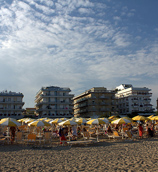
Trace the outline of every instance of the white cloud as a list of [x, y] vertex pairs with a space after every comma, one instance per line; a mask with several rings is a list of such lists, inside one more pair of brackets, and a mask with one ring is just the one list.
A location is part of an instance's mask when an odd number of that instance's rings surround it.
[[[102, 18], [99, 14], [105, 15], [106, 9], [102, 8], [101, 4], [95, 4], [87, 0], [73, 1], [70, 0], [66, 1], [60, 0], [55, 3], [52, 1], [35, 1], [25, 0], [26, 3], [19, 1], [14, 1], [8, 8], [2, 7], [0, 11], [0, 18], [1, 22], [0, 27], [1, 32], [0, 33], [1, 42], [0, 47], [0, 62], [1, 72], [5, 73], [6, 79], [1, 73], [0, 75], [3, 80], [3, 84], [0, 88], [4, 88], [6, 84], [10, 88], [15, 88], [26, 94], [26, 98], [27, 102], [31, 98], [28, 94], [32, 94], [32, 102], [34, 99], [35, 94], [42, 86], [53, 85], [70, 87], [73, 91], [78, 92], [83, 88], [89, 89], [89, 87], [94, 87], [93, 83], [104, 84], [106, 85], [106, 80], [114, 84], [115, 80], [118, 78], [126, 78], [131, 77], [130, 80], [135, 81], [137, 80], [137, 76], [139, 75], [140, 80], [143, 80], [142, 75], [149, 76], [156, 76], [158, 73], [157, 64], [158, 56], [157, 43], [154, 42], [149, 46], [138, 48], [138, 50], [133, 52], [129, 50], [134, 44], [131, 39], [132, 35], [125, 30], [124, 28], [116, 27], [110, 20]], [[92, 15], [91, 17], [73, 15], [74, 10], [76, 12], [80, 11], [83, 14], [91, 14], [96, 13], [99, 18], [96, 18]], [[122, 19], [116, 15], [112, 18], [117, 21]], [[124, 54], [121, 52], [128, 50], [133, 53]], [[129, 8], [124, 8], [123, 11], [127, 13]], [[95, 12], [93, 8], [97, 7], [99, 12]], [[137, 37], [136, 39], [141, 41], [142, 37]], [[108, 8], [106, 4], [102, 5]]]
[[94, 12], [90, 9], [84, 8], [79, 8], [79, 10], [78, 11], [82, 14], [92, 14]]

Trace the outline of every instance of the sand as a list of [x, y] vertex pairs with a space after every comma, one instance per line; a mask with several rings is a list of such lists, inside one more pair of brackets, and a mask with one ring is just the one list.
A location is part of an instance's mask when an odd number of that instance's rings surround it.
[[148, 171], [158, 171], [158, 138], [154, 138], [150, 139], [145, 139], [133, 141], [127, 140], [122, 141], [117, 141], [101, 140], [101, 142], [93, 144], [86, 146], [77, 145], [72, 147], [66, 146], [55, 145], [47, 147], [39, 147], [16, 145], [0, 145], [0, 171], [5, 172], [14, 171], [14, 172], [18, 171], [21, 172], [30, 171], [61, 172], [74, 172], [83, 171], [90, 172], [117, 171], [125, 172]]

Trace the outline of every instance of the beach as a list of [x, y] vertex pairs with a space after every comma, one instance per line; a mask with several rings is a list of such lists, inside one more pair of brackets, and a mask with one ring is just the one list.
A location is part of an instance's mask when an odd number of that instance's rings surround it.
[[134, 141], [128, 140], [115, 140], [109, 141], [108, 139], [102, 140], [98, 143], [92, 144], [86, 146], [82, 145], [75, 145], [71, 147], [69, 146], [54, 145], [42, 147], [27, 146], [21, 145], [0, 145], [0, 172], [19, 171], [19, 172], [30, 171], [36, 171], [57, 172], [64, 171], [70, 172], [87, 171], [119, 171], [124, 172], [146, 171], [158, 171], [158, 138], [149, 138], [147, 139], [138, 139]]

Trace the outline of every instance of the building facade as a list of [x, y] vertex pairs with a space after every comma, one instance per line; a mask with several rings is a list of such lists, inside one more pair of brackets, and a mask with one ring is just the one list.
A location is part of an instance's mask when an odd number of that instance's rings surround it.
[[77, 117], [101, 117], [105, 116], [106, 117], [111, 115], [111, 114], [116, 112], [115, 91], [110, 91], [103, 87], [94, 87], [90, 89], [79, 95], [74, 97], [73, 99], [74, 107], [74, 116]]
[[60, 118], [63, 117], [73, 117], [73, 111], [72, 102], [73, 94], [68, 94], [71, 92], [70, 88], [64, 88], [53, 86], [49, 86], [51, 87], [42, 87], [38, 92], [36, 95], [35, 100], [36, 105], [35, 106], [36, 108], [36, 112], [39, 117]]
[[116, 92], [115, 97], [117, 100], [117, 105], [119, 113], [120, 114], [124, 114], [141, 113], [149, 113], [153, 112], [153, 110], [151, 102], [152, 93], [151, 92], [150, 93], [151, 89], [144, 87], [134, 87], [130, 84], [123, 84], [119, 86], [115, 89]]
[[24, 103], [23, 100], [24, 95], [22, 93], [18, 93], [9, 91], [10, 92], [5, 91], [4, 92], [0, 92], [0, 119], [9, 117], [12, 118], [19, 119], [23, 117], [22, 112], [23, 114], [24, 109], [23, 108]]
[[26, 108], [23, 113], [24, 117], [27, 118], [27, 117], [30, 118], [36, 118], [36, 108]]

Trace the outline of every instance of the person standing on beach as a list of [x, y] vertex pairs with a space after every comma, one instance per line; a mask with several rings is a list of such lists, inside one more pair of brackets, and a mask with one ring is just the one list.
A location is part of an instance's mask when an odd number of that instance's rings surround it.
[[11, 141], [11, 143], [12, 145], [15, 139], [15, 135], [16, 129], [14, 126], [11, 126], [10, 129]]
[[141, 138], [143, 137], [143, 129], [142, 124], [139, 124], [138, 129], [140, 139]]

